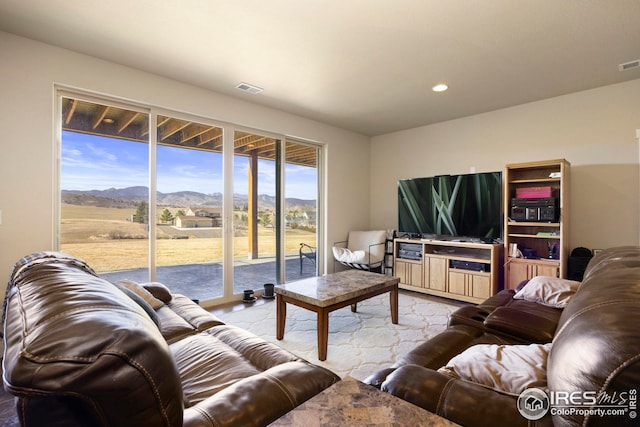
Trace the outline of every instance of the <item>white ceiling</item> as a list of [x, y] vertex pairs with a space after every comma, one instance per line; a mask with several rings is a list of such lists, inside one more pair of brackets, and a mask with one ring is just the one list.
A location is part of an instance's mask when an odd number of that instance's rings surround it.
[[[289, 112], [371, 136], [462, 117], [614, 83], [640, 78], [640, 69], [619, 72], [618, 64], [640, 59], [640, 0], [172, 0], [0, 0], [0, 30], [31, 38]], [[264, 88], [264, 92], [252, 96], [234, 88], [242, 81]], [[432, 93], [431, 86], [445, 81], [451, 88], [445, 93]]]

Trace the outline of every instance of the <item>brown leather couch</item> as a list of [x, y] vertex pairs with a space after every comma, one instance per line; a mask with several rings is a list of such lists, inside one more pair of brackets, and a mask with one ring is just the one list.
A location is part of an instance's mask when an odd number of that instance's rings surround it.
[[[513, 300], [513, 291], [503, 291], [478, 306], [463, 307], [451, 317], [449, 327], [442, 333], [423, 343], [404, 356], [393, 366], [369, 377], [364, 381], [464, 426], [526, 425], [559, 426], [612, 426], [639, 425], [634, 413], [640, 380], [640, 257], [639, 247], [619, 247], [603, 251], [590, 261], [581, 284], [564, 309], [550, 308], [531, 301]], [[518, 396], [475, 382], [450, 376], [440, 370], [450, 359], [477, 344], [521, 345], [552, 342], [546, 361], [546, 387], [549, 409], [541, 419], [531, 421], [522, 416], [518, 408]], [[589, 414], [584, 409], [596, 409], [607, 402], [621, 414], [601, 416], [594, 412]], [[495, 377], [507, 376], [519, 371], [520, 367], [511, 367], [508, 372], [494, 372]], [[566, 396], [559, 402], [550, 400], [551, 396]], [[558, 403], [569, 404], [563, 410]], [[569, 401], [566, 393], [574, 393]]]
[[11, 276], [5, 301], [3, 377], [6, 390], [17, 397], [17, 411], [21, 424], [27, 426], [260, 426], [271, 422], [339, 380], [336, 375], [250, 333], [224, 323], [184, 296], [170, 293], [166, 287], [157, 283], [115, 285], [99, 277], [83, 262], [64, 253], [34, 253], [17, 263]]

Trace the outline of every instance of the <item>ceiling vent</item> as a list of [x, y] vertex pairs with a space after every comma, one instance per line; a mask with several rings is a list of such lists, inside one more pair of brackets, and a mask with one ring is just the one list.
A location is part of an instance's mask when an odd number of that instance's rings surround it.
[[245, 92], [252, 94], [257, 94], [263, 91], [263, 89], [259, 87], [246, 83], [242, 82], [237, 85], [236, 88]]
[[635, 61], [626, 62], [628, 63], [619, 64], [619, 71], [624, 71], [632, 69], [639, 68], [640, 66], [640, 60], [633, 60]]

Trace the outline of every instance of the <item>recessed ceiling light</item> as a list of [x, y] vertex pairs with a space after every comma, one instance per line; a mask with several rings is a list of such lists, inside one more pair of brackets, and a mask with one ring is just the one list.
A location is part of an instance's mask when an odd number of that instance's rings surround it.
[[251, 94], [255, 94], [259, 93], [263, 91], [263, 89], [254, 85], [249, 84], [244, 82], [240, 82], [236, 87], [238, 89], [247, 92]]
[[435, 92], [442, 92], [447, 90], [448, 88], [449, 87], [445, 84], [441, 83], [442, 84], [438, 84], [432, 87], [432, 90]]

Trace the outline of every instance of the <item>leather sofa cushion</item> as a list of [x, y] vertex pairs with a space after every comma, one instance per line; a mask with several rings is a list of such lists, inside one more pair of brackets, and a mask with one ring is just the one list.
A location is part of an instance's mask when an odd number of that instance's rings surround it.
[[484, 328], [484, 322], [487, 317], [495, 308], [493, 307], [471, 305], [467, 305], [455, 310], [449, 317], [448, 322], [448, 326], [459, 325], [468, 325], [483, 330]]
[[185, 337], [196, 333], [196, 329], [183, 318], [177, 314], [167, 306], [164, 306], [159, 309], [156, 312], [159, 322], [161, 332], [164, 339], [170, 344]]
[[191, 325], [199, 332], [214, 326], [225, 324], [218, 318], [209, 312], [193, 302], [192, 300], [180, 294], [173, 294], [173, 298], [167, 305], [172, 311], [181, 317]]
[[490, 313], [497, 308], [511, 304], [513, 301], [513, 296], [516, 292], [512, 290], [501, 290], [478, 305], [471, 304], [459, 308], [450, 315], [448, 321], [448, 326], [459, 325], [469, 325], [480, 329], [484, 329], [484, 321]]
[[196, 404], [212, 396], [236, 382], [244, 378], [259, 374], [259, 369], [246, 361], [241, 354], [235, 351], [222, 341], [207, 333], [201, 333], [196, 335], [186, 337], [174, 343], [170, 347], [179, 372], [181, 371], [184, 394], [190, 405]]
[[558, 319], [560, 315], [559, 310], [553, 309], [558, 313], [544, 312], [530, 312], [519, 308], [517, 303], [506, 307], [500, 307], [493, 311], [486, 319], [484, 323], [487, 332], [510, 337], [516, 342], [527, 343], [544, 343], [551, 342], [557, 327]]
[[331, 385], [340, 379], [335, 374], [321, 367], [312, 365], [302, 360], [298, 360], [280, 364], [247, 378], [236, 381], [214, 395], [184, 410], [183, 427], [222, 426], [266, 426]]
[[516, 291], [510, 289], [506, 289], [500, 291], [487, 299], [477, 306], [490, 311], [500, 306], [503, 306], [511, 302]]
[[182, 380], [185, 394], [191, 404], [195, 404], [215, 394], [221, 390], [242, 379], [267, 370], [279, 364], [299, 360], [297, 356], [274, 344], [264, 342], [262, 339], [242, 329], [229, 325], [220, 325], [198, 334], [183, 339], [170, 346], [178, 370], [183, 376]]
[[503, 336], [508, 343], [543, 343], [550, 342], [556, 329], [562, 310], [523, 299], [514, 299], [514, 290], [503, 290], [488, 299], [481, 304], [476, 306], [472, 305], [464, 306], [458, 309], [450, 316], [448, 326], [467, 325], [477, 328], [490, 334]]
[[336, 381], [338, 377], [323, 368], [311, 365], [297, 356], [242, 329], [229, 325], [218, 325], [174, 343], [170, 346], [176, 364], [181, 375], [187, 408], [185, 412], [185, 426], [198, 425], [266, 425]]

